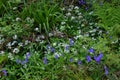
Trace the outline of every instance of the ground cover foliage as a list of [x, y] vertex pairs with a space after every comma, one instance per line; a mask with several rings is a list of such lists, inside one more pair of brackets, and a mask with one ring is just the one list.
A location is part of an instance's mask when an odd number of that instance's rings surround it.
[[120, 22], [120, 0], [0, 0], [0, 79], [3, 80], [120, 80]]

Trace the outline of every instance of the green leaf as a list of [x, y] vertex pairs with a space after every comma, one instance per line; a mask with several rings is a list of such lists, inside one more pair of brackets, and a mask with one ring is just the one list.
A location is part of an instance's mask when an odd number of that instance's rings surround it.
[[7, 56], [6, 55], [2, 55], [1, 57], [0, 55], [0, 64], [3, 64], [1, 63], [7, 60]]

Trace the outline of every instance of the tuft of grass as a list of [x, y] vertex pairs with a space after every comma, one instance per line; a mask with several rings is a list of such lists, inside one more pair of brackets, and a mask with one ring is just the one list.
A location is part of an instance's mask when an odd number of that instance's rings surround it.
[[50, 3], [46, 1], [42, 0], [43, 1], [38, 1], [30, 4], [30, 5], [25, 4], [25, 6], [22, 11], [21, 14], [22, 19], [25, 19], [26, 18], [26, 14], [27, 15], [35, 20], [34, 26], [38, 26], [40, 29], [40, 33], [44, 33], [48, 34], [49, 31], [54, 29], [55, 26], [59, 24], [59, 23], [62, 19], [62, 13], [61, 13], [57, 3]]

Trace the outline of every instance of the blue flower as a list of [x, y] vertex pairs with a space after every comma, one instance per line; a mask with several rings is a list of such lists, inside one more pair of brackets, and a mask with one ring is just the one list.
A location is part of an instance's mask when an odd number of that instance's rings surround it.
[[17, 59], [16, 62], [17, 64], [22, 63], [20, 62], [22, 61]]
[[88, 11], [88, 7], [85, 7], [85, 10]]
[[70, 42], [70, 46], [71, 46], [75, 43], [74, 42], [70, 37], [69, 42]]
[[82, 63], [79, 59], [77, 63], [79, 64], [77, 65], [81, 65], [81, 63]]
[[112, 36], [110, 36], [110, 39], [112, 39]]
[[45, 64], [47, 64], [47, 59], [48, 58], [44, 57], [43, 62]]
[[7, 77], [7, 71], [6, 70], [2, 70], [2, 71], [5, 77], [6, 75]]
[[90, 48], [89, 51], [91, 53], [95, 52], [94, 51], [93, 48]]
[[105, 75], [108, 75], [108, 70], [106, 66], [104, 66]]
[[49, 44], [46, 46], [47, 51], [48, 50], [51, 48]]
[[56, 50], [53, 48], [51, 48], [50, 51], [53, 52]]
[[68, 50], [69, 46], [67, 45], [65, 45], [65, 50]]
[[101, 52], [98, 56], [94, 56], [94, 60], [98, 63], [100, 63], [100, 61], [103, 55]]
[[55, 59], [58, 59], [58, 55], [54, 55]]
[[56, 50], [48, 44], [46, 47], [46, 50], [51, 50], [49, 51], [54, 52]]
[[25, 61], [23, 61], [22, 60], [21, 65], [23, 65], [27, 62]]
[[78, 3], [82, 5], [86, 3], [85, 2], [84, 0], [79, 0]]
[[25, 60], [26, 64], [28, 62], [28, 58], [26, 56]]
[[70, 58], [70, 62], [74, 61], [72, 60], [74, 59]]
[[86, 57], [87, 62], [90, 62], [91, 60], [91, 58], [88, 54]]
[[29, 59], [30, 53], [28, 51], [26, 54], [25, 62], [27, 63], [28, 61], [28, 57]]
[[27, 52], [26, 55], [27, 59], [30, 55], [30, 52]]

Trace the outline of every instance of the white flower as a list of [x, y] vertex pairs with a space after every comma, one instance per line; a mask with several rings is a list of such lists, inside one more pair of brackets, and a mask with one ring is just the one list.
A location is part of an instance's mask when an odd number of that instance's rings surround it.
[[18, 42], [17, 41], [13, 41], [11, 45], [13, 46], [14, 45]]
[[67, 68], [64, 64], [63, 69], [63, 70], [67, 70]]
[[90, 35], [87, 33], [85, 34], [83, 35], [87, 37]]
[[21, 47], [23, 46], [23, 43], [21, 42], [17, 44]]
[[75, 6], [74, 9], [79, 9], [79, 7], [77, 6]]
[[80, 11], [77, 15], [81, 16], [81, 12]]
[[101, 30], [97, 33], [100, 34], [102, 33], [102, 30]]
[[5, 46], [11, 47], [11, 42], [7, 43], [7, 45]]
[[84, 44], [82, 47], [82, 48], [87, 49]]
[[79, 10], [75, 10], [75, 13], [79, 13]]
[[92, 33], [97, 31], [98, 30], [94, 29], [88, 32]]
[[37, 42], [41, 41], [40, 38], [40, 36], [36, 36], [38, 37], [34, 40]]
[[77, 39], [76, 40], [83, 37], [82, 35], [79, 35], [73, 38]]
[[17, 39], [18, 38], [16, 34], [15, 36], [14, 34], [13, 39]]
[[30, 17], [27, 17], [26, 20], [29, 21], [30, 21]]
[[80, 25], [83, 27], [86, 25], [82, 24]]
[[39, 28], [38, 27], [33, 30], [38, 31], [39, 31]]
[[71, 16], [71, 15], [70, 11], [69, 13], [66, 13], [66, 16]]
[[13, 51], [13, 53], [19, 53], [19, 49], [18, 48], [14, 48]]
[[64, 7], [60, 10], [64, 11], [66, 9]]
[[54, 41], [53, 46], [56, 46], [58, 44], [55, 42]]
[[16, 20], [17, 21], [21, 21], [21, 18], [17, 17]]
[[61, 25], [63, 25], [67, 22], [61, 22]]
[[44, 42], [44, 40], [42, 40], [41, 39], [40, 44], [43, 44]]
[[95, 23], [96, 27], [98, 23]]
[[72, 11], [71, 7], [70, 9], [69, 7], [68, 11]]
[[65, 30], [65, 26], [60, 26], [60, 30], [62, 31]]
[[27, 40], [26, 40], [25, 43], [25, 45], [27, 45], [31, 42]]
[[80, 15], [79, 14], [78, 19], [82, 19], [84, 17]]
[[74, 20], [76, 18], [73, 16], [72, 15], [71, 20]]
[[43, 35], [38, 36], [42, 39], [45, 39], [45, 36]]
[[79, 32], [80, 35], [82, 31], [81, 30], [77, 31]]
[[6, 53], [4, 51], [0, 51], [0, 55]]
[[53, 36], [53, 33], [50, 33], [48, 34], [50, 38], [51, 37]]
[[89, 23], [89, 25], [93, 25], [93, 23]]
[[16, 10], [17, 8], [18, 7], [13, 7], [13, 10]]
[[92, 40], [96, 40], [93, 36], [92, 39]]
[[74, 5], [69, 5], [69, 6], [72, 10], [74, 7]]
[[93, 12], [92, 10], [89, 14], [89, 15], [93, 14]]
[[4, 38], [0, 39], [0, 43], [1, 45], [4, 41]]
[[92, 33], [91, 36], [94, 36], [95, 34], [96, 33]]
[[73, 59], [76, 61], [78, 61], [78, 58]]
[[11, 60], [15, 59], [14, 58], [12, 54], [13, 53], [8, 53], [8, 58]]

